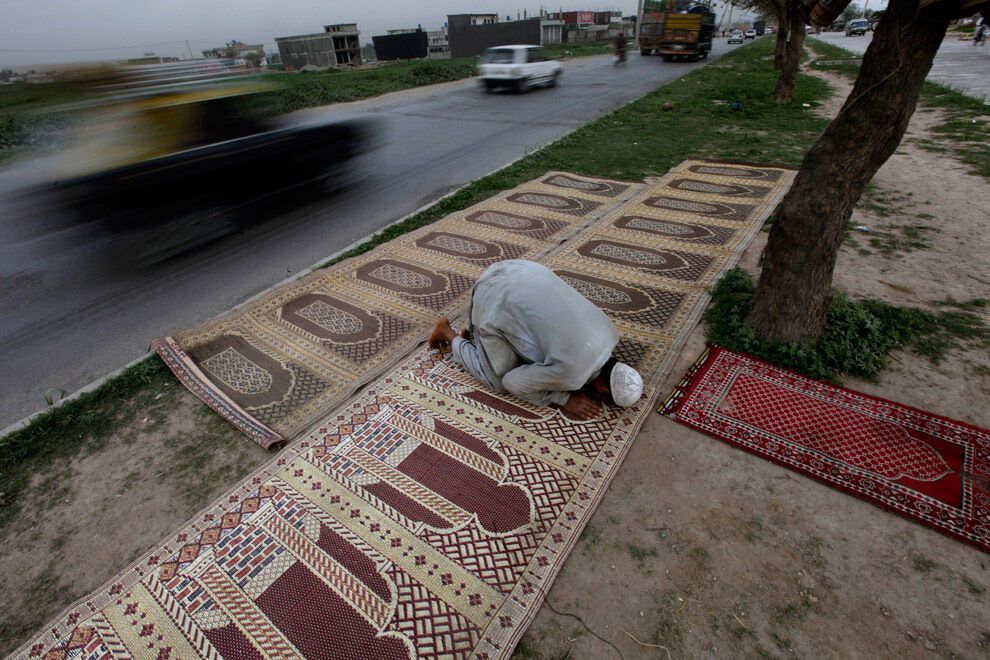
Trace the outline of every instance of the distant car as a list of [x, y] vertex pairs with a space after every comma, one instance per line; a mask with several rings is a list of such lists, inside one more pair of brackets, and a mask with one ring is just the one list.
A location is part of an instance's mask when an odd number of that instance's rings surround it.
[[845, 29], [845, 36], [863, 36], [870, 28], [870, 22], [866, 19], [855, 19], [847, 22]]
[[775, 33], [775, 28], [772, 26], [768, 26], [765, 31], [767, 34], [771, 34]]
[[541, 46], [531, 45], [509, 45], [489, 48], [484, 51], [477, 71], [484, 89], [491, 90], [501, 87], [508, 87], [519, 93], [525, 93], [535, 86], [555, 86], [561, 73], [561, 66], [559, 62], [547, 56]]
[[745, 31], [745, 39], [755, 39], [757, 35], [756, 36], [756, 31], [752, 29]]
[[737, 30], [732, 32], [729, 36], [727, 44], [731, 44], [735, 43], [742, 44], [744, 41], [744, 37], [742, 32]]

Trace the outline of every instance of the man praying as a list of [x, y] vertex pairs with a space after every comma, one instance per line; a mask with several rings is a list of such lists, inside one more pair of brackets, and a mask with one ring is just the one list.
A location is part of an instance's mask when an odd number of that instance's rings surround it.
[[607, 315], [545, 266], [525, 260], [508, 260], [494, 264], [484, 271], [474, 287], [468, 312], [468, 326], [459, 333], [455, 332], [447, 318], [439, 319], [429, 339], [430, 348], [452, 353], [453, 359], [491, 390], [510, 393], [536, 405], [556, 405], [579, 420], [591, 419], [601, 414], [601, 401], [625, 407], [635, 404], [643, 393], [643, 380], [635, 369], [611, 356], [618, 342], [617, 330]]

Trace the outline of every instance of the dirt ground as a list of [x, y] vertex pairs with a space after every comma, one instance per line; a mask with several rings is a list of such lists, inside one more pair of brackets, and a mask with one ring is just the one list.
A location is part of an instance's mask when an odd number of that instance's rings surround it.
[[[552, 589], [548, 602], [516, 651], [519, 658], [637, 658], [791, 656], [840, 657], [990, 657], [990, 556], [977, 550], [653, 414], [638, 437], [624, 465]], [[0, 653], [7, 652], [73, 600], [93, 590], [271, 455], [237, 435], [177, 384], [157, 394], [148, 416], [133, 422], [133, 435], [116, 436], [102, 449], [55, 471], [37, 488], [19, 520], [2, 532], [0, 551]], [[929, 306], [950, 296], [959, 301], [990, 297], [990, 239], [975, 200], [990, 200], [990, 186], [946, 155], [924, 152], [907, 140], [876, 177], [869, 203], [856, 213], [852, 224], [870, 227], [842, 249], [835, 284], [853, 295], [875, 295], [896, 303]], [[878, 383], [846, 382], [853, 388], [990, 427], [990, 356], [973, 351], [953, 355], [939, 366], [903, 353]], [[704, 349], [704, 332], [696, 329], [666, 385], [671, 387]], [[209, 447], [187, 441], [187, 430], [201, 424], [219, 425]], [[929, 247], [906, 252], [888, 247], [907, 236], [923, 236]], [[767, 235], [761, 234], [744, 256], [743, 265], [753, 272]], [[939, 116], [919, 111], [910, 132], [919, 137]], [[180, 411], [158, 418], [156, 409]]]
[[[518, 658], [837, 657], [990, 657], [990, 555], [656, 415], [647, 421], [608, 492], [548, 596], [552, 609], [545, 606], [517, 649]], [[841, 250], [834, 284], [854, 296], [876, 296], [894, 303], [928, 307], [951, 296], [958, 301], [990, 297], [990, 237], [985, 230], [985, 212], [975, 200], [990, 200], [990, 185], [948, 156], [923, 151], [910, 143], [938, 119], [937, 113], [918, 111], [904, 143], [875, 177], [871, 200], [855, 212], [852, 225], [869, 227]], [[901, 354], [877, 383], [848, 379], [845, 386], [986, 427], [990, 426], [990, 357], [985, 350], [955, 353], [938, 366], [912, 354]], [[879, 232], [903, 238], [905, 226], [931, 226], [923, 232], [930, 247], [887, 255], [868, 241]], [[704, 330], [697, 328], [664, 386], [670, 390], [705, 348]], [[754, 274], [767, 236], [763, 232], [744, 254], [742, 266]], [[843, 79], [829, 77], [840, 93], [822, 111], [834, 116], [851, 86]]]

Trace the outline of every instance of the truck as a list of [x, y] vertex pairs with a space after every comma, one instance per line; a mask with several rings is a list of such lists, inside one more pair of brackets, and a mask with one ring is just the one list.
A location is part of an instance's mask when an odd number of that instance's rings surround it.
[[641, 9], [638, 19], [638, 46], [642, 56], [649, 56], [660, 49], [662, 36], [665, 13], [666, 0], [643, 0]]
[[692, 7], [685, 13], [668, 13], [665, 18], [660, 48], [660, 52], [665, 62], [680, 59], [690, 60], [705, 59], [711, 50], [716, 16], [708, 6], [699, 4]]
[[757, 36], [763, 36], [766, 30], [766, 20], [757, 20], [753, 22], [753, 29]]

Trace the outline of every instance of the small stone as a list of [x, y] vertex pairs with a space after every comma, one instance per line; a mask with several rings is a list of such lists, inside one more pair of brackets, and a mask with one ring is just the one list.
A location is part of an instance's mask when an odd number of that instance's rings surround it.
[[930, 640], [926, 639], [925, 640], [924, 645], [926, 649], [932, 651], [936, 650], [937, 646], [935, 643]]
[[673, 110], [674, 107], [672, 103], [673, 102], [667, 101], [663, 104], [662, 108], [664, 112], [668, 112]]
[[644, 617], [645, 615], [644, 611], [639, 611], [639, 615], [640, 617]]
[[814, 604], [818, 602], [818, 598], [812, 595], [808, 595], [807, 599], [809, 603], [810, 604]]

